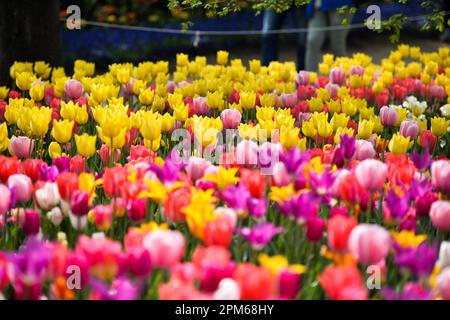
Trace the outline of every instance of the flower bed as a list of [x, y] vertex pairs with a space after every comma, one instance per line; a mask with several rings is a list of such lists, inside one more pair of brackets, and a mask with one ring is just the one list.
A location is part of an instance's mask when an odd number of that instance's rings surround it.
[[264, 68], [257, 59], [246, 64], [223, 51], [217, 52], [217, 61], [208, 63], [205, 58], [177, 54], [176, 69], [171, 75], [166, 61], [110, 65], [108, 73], [96, 74], [94, 64], [78, 59], [70, 78], [62, 68], [52, 68], [43, 62], [13, 64], [10, 75], [16, 80], [12, 88], [0, 87], [0, 292], [7, 299], [345, 299], [450, 299], [450, 192], [449, 133], [450, 56], [448, 47], [429, 53], [402, 44], [377, 66], [368, 55], [356, 54], [350, 58], [325, 55], [317, 73], [296, 71], [293, 63], [274, 62]]

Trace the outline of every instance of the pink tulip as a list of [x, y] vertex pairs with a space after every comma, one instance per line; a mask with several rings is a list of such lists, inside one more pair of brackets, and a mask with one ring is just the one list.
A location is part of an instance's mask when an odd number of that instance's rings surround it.
[[35, 199], [36, 203], [41, 209], [48, 210], [54, 207], [59, 203], [60, 199], [60, 197], [57, 184], [55, 183], [50, 182], [46, 182], [44, 186], [40, 188], [35, 191]]
[[369, 224], [358, 224], [352, 231], [348, 240], [348, 249], [359, 262], [368, 265], [376, 264], [386, 257], [391, 247], [391, 241], [389, 232], [379, 225]]
[[401, 135], [405, 137], [410, 137], [412, 141], [416, 138], [420, 131], [418, 123], [414, 120], [407, 119], [403, 121], [402, 121], [400, 125], [400, 129], [399, 131]]
[[364, 160], [373, 158], [375, 156], [376, 152], [371, 142], [366, 140], [357, 140], [356, 143], [355, 159], [362, 161]]
[[430, 216], [434, 226], [439, 230], [450, 231], [450, 201], [440, 200], [433, 203], [430, 210]]
[[335, 67], [330, 70], [329, 76], [331, 83], [341, 86], [344, 84], [345, 78], [345, 71], [342, 69], [338, 67]]
[[361, 77], [364, 75], [364, 68], [360, 66], [352, 66], [350, 69], [350, 75], [357, 75]]
[[[111, 152], [109, 147], [105, 144], [103, 144], [100, 149], [99, 152], [100, 158], [103, 164], [109, 164], [111, 160]], [[120, 149], [115, 149], [114, 152], [115, 152], [115, 156], [114, 159], [120, 159], [121, 153]]]
[[16, 198], [17, 201], [23, 203], [27, 202], [31, 197], [32, 191], [33, 188], [31, 179], [27, 176], [23, 174], [14, 174], [9, 177], [7, 183], [9, 189], [11, 189], [15, 188], [15, 192]]
[[241, 119], [241, 114], [238, 110], [234, 109], [226, 109], [222, 111], [220, 116], [223, 124], [224, 129], [237, 129], [240, 123]]
[[143, 241], [143, 245], [149, 252], [154, 266], [160, 268], [172, 268], [182, 259], [184, 252], [184, 237], [179, 231], [163, 230], [155, 230], [146, 235]]
[[450, 300], [450, 267], [447, 267], [439, 274], [436, 280], [436, 284], [440, 294], [444, 300]]
[[280, 96], [281, 104], [283, 107], [290, 108], [294, 108], [297, 103], [297, 94], [295, 93], [287, 94], [289, 93], [282, 93]]
[[258, 155], [258, 146], [254, 141], [250, 140], [241, 140], [236, 147], [236, 160], [237, 164], [248, 166], [255, 166], [258, 162], [257, 163]]
[[300, 71], [296, 76], [296, 81], [298, 85], [303, 85], [305, 86], [309, 84], [310, 82], [310, 73], [307, 71]]
[[83, 85], [78, 81], [73, 79], [69, 79], [71, 80], [66, 81], [65, 86], [66, 96], [70, 99], [76, 100], [76, 99], [80, 98], [83, 93]]
[[8, 187], [2, 184], [0, 184], [0, 215], [4, 215], [10, 209], [11, 203], [11, 193]]
[[13, 136], [10, 141], [10, 146], [13, 153], [16, 157], [21, 158], [28, 158], [31, 152], [33, 151], [34, 147], [34, 141], [31, 139], [25, 136], [18, 136], [20, 137]]
[[274, 185], [279, 187], [288, 185], [291, 181], [291, 178], [283, 162], [278, 162], [273, 166], [272, 173], [272, 178]]
[[336, 99], [338, 96], [339, 86], [336, 84], [332, 83], [328, 83], [326, 86], [326, 88], [329, 94], [331, 99]]
[[385, 106], [383, 106], [380, 110], [380, 119], [383, 126], [388, 126], [386, 127], [394, 126], [397, 121], [398, 117], [398, 115], [397, 111], [393, 108]]
[[439, 160], [432, 163], [431, 168], [432, 183], [433, 185], [436, 189], [446, 193], [450, 192], [450, 162], [446, 160]]
[[151, 264], [151, 257], [149, 251], [141, 247], [136, 246], [131, 248], [127, 254], [127, 263], [132, 274], [136, 276], [146, 276], [150, 273], [152, 265]]
[[208, 105], [206, 103], [206, 98], [204, 97], [197, 97], [193, 99], [193, 110], [194, 114], [199, 115], [205, 115], [208, 113], [209, 109]]
[[194, 157], [190, 157], [188, 161], [188, 163], [186, 167], [186, 172], [190, 178], [194, 181], [203, 177], [206, 170], [209, 165], [208, 161], [202, 158]]
[[382, 162], [378, 160], [372, 159], [366, 159], [357, 165], [355, 172], [356, 177], [358, 181], [366, 190], [370, 192], [374, 192], [378, 191], [382, 188], [387, 177], [387, 165]]
[[432, 85], [430, 88], [430, 96], [438, 100], [443, 100], [445, 96], [445, 91], [443, 87], [439, 85]]

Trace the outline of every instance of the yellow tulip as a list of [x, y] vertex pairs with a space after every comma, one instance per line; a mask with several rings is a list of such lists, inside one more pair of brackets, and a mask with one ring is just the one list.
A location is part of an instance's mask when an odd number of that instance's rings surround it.
[[183, 103], [181, 103], [174, 108], [174, 116], [177, 121], [186, 121], [189, 115], [189, 107]]
[[144, 139], [144, 145], [149, 149], [155, 152], [160, 148], [161, 139], [159, 136], [159, 138], [154, 140], [150, 140]]
[[307, 137], [311, 138], [317, 134], [317, 132], [314, 125], [314, 122], [311, 120], [307, 121], [303, 121], [302, 124], [302, 133]]
[[317, 97], [316, 98], [312, 98], [308, 100], [307, 101], [311, 112], [322, 112], [323, 110], [323, 102], [321, 98]]
[[75, 120], [76, 115], [79, 108], [79, 107], [78, 103], [75, 103], [71, 100], [68, 102], [61, 101], [61, 103], [60, 114], [63, 119], [72, 121]]
[[52, 142], [51, 142], [48, 149], [50, 157], [51, 158], [53, 159], [61, 156], [62, 154], [61, 146], [56, 142], [54, 141]]
[[249, 63], [250, 71], [255, 74], [258, 74], [260, 72], [261, 68], [261, 61], [259, 60], [253, 59], [249, 61]]
[[347, 127], [348, 122], [350, 119], [351, 118], [344, 113], [334, 113], [330, 121], [330, 123], [334, 131], [335, 131], [340, 127]]
[[52, 69], [49, 64], [43, 61], [36, 61], [34, 65], [34, 71], [40, 78], [44, 79], [48, 79], [50, 75], [51, 69]]
[[8, 95], [9, 91], [9, 90], [10, 89], [5, 86], [0, 86], [0, 99], [5, 100]]
[[374, 124], [372, 121], [368, 120], [363, 120], [359, 122], [358, 126], [358, 130], [357, 137], [360, 139], [368, 139], [372, 135]]
[[147, 84], [146, 81], [142, 80], [135, 80], [133, 83], [132, 90], [133, 88], [133, 93], [137, 96], [139, 96], [141, 92], [141, 90], [145, 90]]
[[228, 62], [229, 52], [221, 50], [217, 52], [217, 64], [222, 65], [226, 65]]
[[51, 131], [52, 136], [58, 143], [63, 144], [69, 142], [72, 136], [72, 133], [74, 122], [70, 120], [55, 120], [54, 119], [53, 124], [52, 133]]
[[88, 114], [86, 105], [83, 105], [77, 109], [76, 112], [75, 120], [79, 125], [83, 125], [87, 123], [89, 118], [89, 114]]
[[317, 131], [320, 137], [327, 138], [333, 133], [333, 129], [332, 127], [326, 120], [322, 119], [318, 122], [318, 124]]
[[43, 84], [39, 82], [38, 82], [31, 86], [29, 93], [31, 98], [35, 101], [41, 101], [44, 97], [44, 89], [45, 89]]
[[155, 140], [159, 137], [161, 136], [162, 124], [162, 118], [156, 113], [154, 113], [150, 111], [145, 114], [142, 119], [142, 123], [140, 128], [140, 132], [143, 137], [148, 140]]
[[77, 149], [78, 153], [86, 158], [91, 156], [95, 153], [96, 149], [96, 144], [97, 136], [91, 136], [86, 133], [85, 133], [81, 135], [76, 135], [74, 136]]
[[220, 91], [217, 91], [213, 92], [208, 92], [206, 98], [206, 103], [210, 109], [216, 109], [220, 110], [223, 109], [224, 105], [223, 94], [224, 93]]
[[406, 138], [399, 134], [394, 134], [388, 145], [389, 149], [393, 154], [398, 155], [404, 155], [407, 151], [410, 146], [410, 137]]
[[441, 117], [434, 117], [432, 118], [431, 119], [431, 130], [433, 134], [439, 137], [444, 135], [447, 133], [448, 129], [448, 122], [445, 118]]
[[31, 131], [33, 135], [37, 137], [41, 137], [45, 136], [48, 131], [52, 115], [52, 109], [50, 108], [42, 107], [34, 111], [33, 113], [30, 120], [31, 121], [30, 126]]
[[27, 91], [30, 90], [32, 82], [33, 82], [33, 75], [29, 72], [21, 72], [16, 75], [16, 84], [19, 89], [23, 91]]
[[280, 137], [279, 135], [280, 143], [287, 149], [289, 149], [295, 146], [298, 146], [300, 139], [299, 137], [300, 129], [296, 127], [281, 127], [280, 132]]

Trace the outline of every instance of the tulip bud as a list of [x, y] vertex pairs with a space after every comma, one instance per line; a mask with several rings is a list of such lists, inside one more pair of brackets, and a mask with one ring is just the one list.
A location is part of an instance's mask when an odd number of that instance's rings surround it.
[[30, 235], [35, 235], [39, 232], [40, 226], [40, 217], [38, 212], [34, 210], [30, 209], [26, 209], [19, 217], [20, 224], [23, 231], [27, 236]]

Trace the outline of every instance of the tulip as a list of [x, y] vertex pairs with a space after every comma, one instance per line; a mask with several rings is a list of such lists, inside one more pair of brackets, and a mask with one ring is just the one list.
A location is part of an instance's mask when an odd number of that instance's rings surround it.
[[[104, 231], [108, 230], [111, 228], [113, 215], [113, 205], [97, 205], [92, 212], [93, 218], [98, 229]], [[117, 205], [115, 214], [116, 216], [120, 216], [117, 212]]]
[[298, 85], [300, 85], [305, 86], [310, 84], [310, 73], [307, 71], [303, 71], [302, 69], [296, 76], [296, 81]]
[[214, 246], [214, 245], [226, 247], [230, 245], [232, 239], [234, 226], [231, 223], [230, 219], [225, 216], [221, 216], [207, 223], [205, 229], [205, 234], [204, 239], [205, 243], [209, 246]]
[[350, 234], [355, 226], [356, 228], [357, 222], [354, 217], [347, 217], [340, 215], [336, 215], [329, 219], [327, 228], [328, 236], [328, 242], [329, 246], [335, 250], [339, 250], [344, 251], [347, 249], [347, 242]]
[[188, 161], [188, 163], [185, 169], [189, 177], [194, 181], [199, 179], [203, 177], [208, 166], [209, 166], [209, 162], [206, 160], [202, 158], [194, 157], [190, 157]]
[[171, 221], [178, 222], [185, 221], [186, 218], [183, 209], [190, 203], [191, 195], [190, 189], [187, 187], [182, 187], [174, 190], [168, 193], [166, 201], [164, 203], [164, 212]]
[[10, 147], [14, 155], [19, 158], [28, 158], [30, 154], [33, 151], [34, 147], [34, 140], [31, 139], [25, 136], [18, 136], [20, 137], [13, 136], [10, 141]]
[[390, 234], [385, 229], [378, 225], [364, 224], [358, 224], [352, 231], [348, 240], [348, 249], [359, 262], [368, 265], [376, 264], [385, 258], [389, 251], [391, 245]]
[[296, 93], [289, 94], [287, 93], [282, 93], [280, 96], [281, 103], [283, 107], [288, 108], [294, 108], [297, 103], [297, 97]]
[[355, 159], [362, 161], [368, 159], [372, 159], [376, 154], [376, 152], [374, 148], [372, 143], [366, 140], [357, 140], [356, 143]]
[[59, 226], [62, 222], [64, 218], [64, 215], [59, 207], [55, 207], [47, 213], [47, 216], [54, 226]]
[[440, 137], [444, 135], [448, 132], [449, 123], [447, 119], [442, 117], [434, 117], [432, 118], [431, 119], [431, 130], [434, 135], [438, 137]]
[[395, 109], [390, 107], [385, 106], [380, 109], [380, 117], [382, 125], [387, 127], [391, 127], [395, 125], [399, 116], [396, 110]]
[[206, 98], [204, 97], [197, 97], [193, 99], [193, 114], [200, 115], [207, 115], [209, 111], [209, 108], [206, 102]]
[[272, 296], [274, 289], [274, 285], [273, 281], [272, 276], [269, 271], [265, 268], [249, 263], [241, 263], [233, 275], [233, 277], [240, 289], [240, 298], [244, 300], [258, 300], [267, 299]]
[[228, 61], [229, 52], [221, 50], [220, 50], [218, 51], [217, 52], [217, 64], [221, 65], [225, 65], [229, 62]]
[[60, 199], [60, 197], [57, 184], [52, 182], [46, 182], [43, 187], [36, 190], [35, 193], [35, 197], [36, 203], [41, 209], [48, 210], [54, 207], [59, 203]]
[[37, 102], [41, 101], [44, 97], [44, 84], [41, 82], [34, 82], [31, 87], [29, 92], [30, 96], [33, 100]]
[[141, 277], [147, 276], [150, 272], [152, 267], [151, 261], [151, 257], [149, 251], [144, 248], [138, 247], [132, 247], [127, 254], [127, 264], [129, 269], [132, 274], [136, 276]]
[[450, 162], [446, 160], [439, 160], [433, 162], [431, 166], [431, 180], [433, 185], [436, 189], [441, 191], [445, 193], [450, 193]]
[[31, 179], [27, 176], [23, 174], [14, 174], [9, 177], [7, 183], [8, 187], [10, 190], [15, 189], [15, 192], [16, 200], [21, 203], [25, 203], [31, 198], [33, 186], [32, 185]]
[[398, 134], [394, 134], [388, 145], [390, 151], [395, 155], [404, 155], [407, 151], [410, 146], [410, 138], [408, 137], [405, 138], [404, 136]]
[[127, 210], [129, 218], [133, 221], [140, 221], [144, 219], [145, 219], [146, 215], [147, 205], [147, 200], [145, 199], [134, 199], [129, 201], [127, 206]]
[[215, 291], [213, 296], [215, 300], [239, 300], [240, 298], [240, 290], [238, 285], [233, 279], [229, 278], [224, 278], [219, 282], [217, 290]]
[[437, 276], [436, 281], [436, 285], [442, 298], [446, 300], [450, 300], [450, 267], [447, 267]]
[[450, 201], [440, 200], [435, 202], [431, 205], [430, 213], [430, 217], [432, 221], [435, 228], [439, 230], [450, 231]]
[[239, 164], [243, 166], [250, 166], [250, 167], [254, 166], [259, 162], [257, 161], [258, 155], [258, 146], [254, 141], [250, 140], [241, 140], [236, 147], [236, 160], [237, 164]]
[[445, 96], [445, 91], [443, 87], [439, 85], [432, 85], [430, 88], [430, 96], [438, 100], [443, 100]]
[[[99, 155], [102, 162], [102, 163], [106, 165], [111, 163], [112, 154], [111, 149], [107, 144], [102, 144], [102, 145], [99, 151]], [[114, 155], [114, 159], [120, 159], [121, 154], [121, 150], [119, 149], [113, 149]]]
[[86, 159], [84, 158], [80, 155], [76, 155], [70, 159], [69, 166], [69, 170], [78, 174], [82, 173], [85, 169], [85, 165]]
[[411, 141], [415, 139], [419, 133], [419, 126], [417, 122], [416, 121], [407, 119], [401, 122], [399, 133], [406, 138], [406, 137], [410, 137]]
[[241, 119], [241, 114], [238, 110], [234, 109], [226, 109], [222, 111], [220, 116], [223, 124], [224, 129], [237, 129], [240, 123]]
[[319, 280], [320, 284], [326, 293], [328, 297], [334, 300], [362, 300], [367, 299], [367, 291], [365, 288], [363, 279], [357, 267], [352, 265], [348, 266], [344, 266], [328, 265], [319, 276]]
[[148, 233], [143, 240], [143, 245], [145, 249], [147, 249], [151, 257], [153, 265], [158, 268], [170, 268], [176, 265], [182, 259], [184, 252], [184, 237], [179, 231], [161, 230], [156, 230]]
[[443, 269], [447, 267], [450, 267], [450, 242], [448, 241], [442, 241], [440, 245], [439, 254], [439, 256], [437, 264], [441, 269]]
[[340, 86], [341, 86], [344, 84], [345, 80], [345, 71], [342, 69], [337, 67], [330, 69], [330, 75], [329, 73], [330, 80], [331, 82]]
[[27, 236], [30, 235], [35, 235], [39, 232], [40, 226], [40, 217], [38, 212], [34, 210], [30, 209], [26, 209], [23, 213], [19, 218], [20, 224], [23, 231]]
[[74, 191], [78, 189], [79, 187], [78, 182], [78, 178], [77, 174], [69, 172], [65, 172], [60, 174], [59, 174], [56, 179], [56, 184], [57, 182], [58, 189], [60, 196], [63, 200], [68, 201], [70, 200]]
[[308, 240], [312, 242], [316, 242], [321, 240], [323, 236], [323, 232], [326, 224], [325, 220], [315, 216], [311, 217], [306, 220], [306, 236]]
[[419, 141], [419, 145], [420, 144], [422, 148], [430, 150], [434, 150], [435, 147], [437, 142], [437, 137], [429, 130], [423, 130], [421, 133]]
[[58, 121], [54, 120], [53, 123], [52, 133], [52, 137], [59, 143], [63, 144], [69, 142], [72, 136], [72, 132], [74, 124], [74, 122], [69, 120], [62, 120]]
[[83, 93], [83, 87], [82, 83], [76, 80], [72, 79], [68, 80], [67, 80], [65, 84], [65, 90], [66, 96], [70, 99], [75, 100], [79, 98], [80, 98]]
[[0, 184], [0, 216], [2, 216], [7, 213], [7, 212], [10, 208], [11, 204], [11, 193], [9, 189], [9, 188], [2, 184]]
[[367, 191], [371, 192], [375, 192], [381, 190], [387, 177], [388, 170], [387, 165], [382, 162], [378, 160], [372, 159], [367, 159], [358, 164], [355, 170], [355, 174], [358, 181]]
[[76, 216], [81, 217], [87, 215], [87, 214], [89, 210], [89, 194], [81, 190], [75, 190], [72, 195], [71, 198], [71, 212]]

